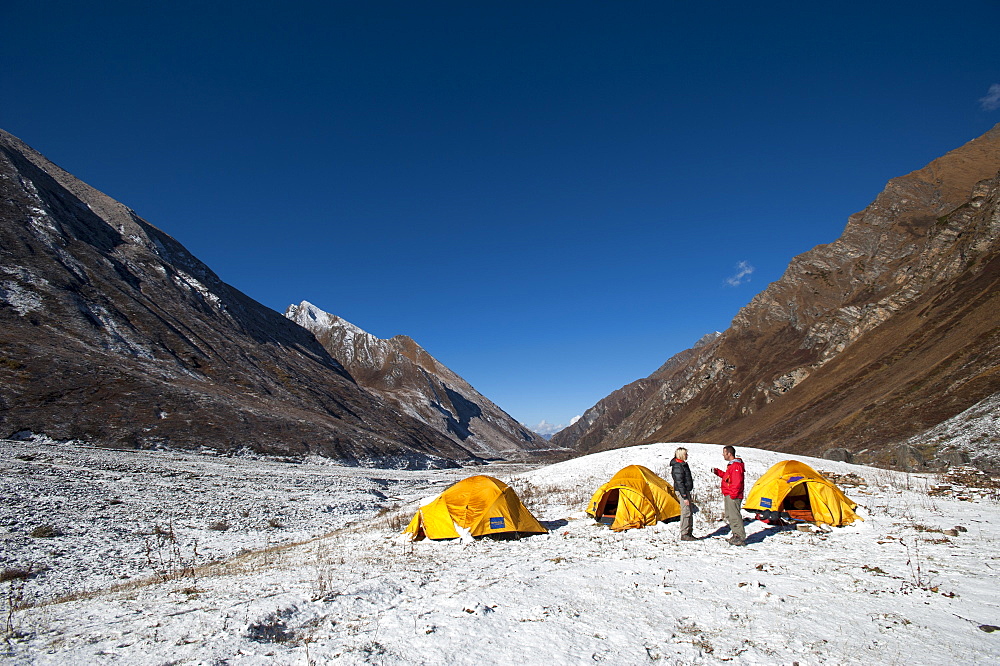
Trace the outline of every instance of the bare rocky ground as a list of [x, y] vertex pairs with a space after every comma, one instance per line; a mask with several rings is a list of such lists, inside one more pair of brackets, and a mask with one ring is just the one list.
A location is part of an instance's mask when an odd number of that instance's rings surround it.
[[[0, 440], [0, 571], [5, 579], [25, 579], [23, 594], [26, 601], [109, 587], [118, 583], [231, 557], [242, 552], [306, 540], [367, 519], [439, 490], [471, 473], [466, 469], [407, 471], [345, 467], [317, 458], [305, 462], [253, 456], [217, 456], [165, 451], [118, 451], [82, 446], [38, 438], [33, 441]], [[505, 465], [474, 469], [493, 474], [529, 467]]]

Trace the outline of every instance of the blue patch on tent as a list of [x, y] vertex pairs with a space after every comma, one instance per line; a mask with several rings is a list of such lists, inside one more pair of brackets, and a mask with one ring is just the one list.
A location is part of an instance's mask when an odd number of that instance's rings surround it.
[[787, 481], [788, 483], [792, 483], [805, 478], [804, 476], [792, 476], [794, 477], [790, 477]]
[[760, 504], [762, 508], [771, 508], [772, 506], [772, 499], [763, 497], [760, 500]]
[[502, 517], [490, 517], [490, 529], [503, 529], [505, 526], [505, 519]]

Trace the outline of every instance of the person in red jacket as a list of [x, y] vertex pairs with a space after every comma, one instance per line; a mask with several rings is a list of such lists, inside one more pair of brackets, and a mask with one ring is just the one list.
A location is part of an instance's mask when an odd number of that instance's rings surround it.
[[746, 535], [740, 505], [744, 495], [744, 479], [745, 473], [743, 461], [735, 455], [735, 447], [727, 445], [723, 449], [723, 457], [728, 463], [725, 472], [715, 467], [712, 471], [721, 478], [721, 490], [724, 500], [725, 516], [733, 534], [728, 541], [732, 545], [745, 546]]

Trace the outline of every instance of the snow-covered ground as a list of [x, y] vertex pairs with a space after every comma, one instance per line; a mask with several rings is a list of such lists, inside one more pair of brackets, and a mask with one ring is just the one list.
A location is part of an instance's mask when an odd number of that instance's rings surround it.
[[938, 457], [956, 453], [963, 454], [980, 468], [1000, 470], [1000, 392], [987, 397], [971, 407], [934, 427], [907, 440], [906, 444], [915, 447], [931, 447], [938, 448]]
[[[748, 547], [728, 546], [713, 466], [722, 467], [721, 446], [688, 444], [701, 510], [694, 519], [699, 542], [678, 543], [676, 522], [616, 534], [586, 517], [581, 510], [597, 486], [626, 464], [644, 464], [665, 477], [675, 444], [648, 445], [593, 455], [525, 472], [495, 467], [429, 472], [346, 469], [330, 465], [128, 452], [78, 451], [37, 443], [4, 443], [4, 568], [29, 568], [45, 548], [64, 552], [36, 577], [3, 582], [4, 596], [53, 594], [86, 586], [95, 592], [7, 613], [8, 640], [0, 652], [11, 664], [266, 664], [355, 663], [398, 664], [630, 664], [999, 663], [1000, 649], [1000, 516], [997, 492], [968, 490], [955, 484], [940, 494], [928, 489], [942, 480], [798, 456], [821, 471], [863, 478], [865, 484], [841, 487], [864, 508], [865, 522], [820, 533], [748, 523]], [[492, 474], [510, 482], [551, 533], [516, 539], [408, 543], [399, 536], [421, 495], [434, 494], [459, 477], [478, 473]], [[186, 545], [159, 545], [162, 557], [151, 565], [145, 553], [168, 514], [183, 544], [197, 536], [199, 555], [209, 549], [218, 561], [187, 569]], [[740, 449], [751, 481], [785, 456], [766, 450]], [[29, 538], [23, 533], [43, 517], [65, 536]], [[116, 525], [137, 525], [134, 538], [115, 531]], [[118, 566], [131, 573], [125, 582], [108, 574]], [[209, 521], [229, 520], [229, 530], [208, 529]], [[408, 505], [376, 517], [377, 507]], [[97, 553], [64, 560], [75, 550]], [[268, 527], [273, 516], [286, 526]]]
[[[28, 597], [45, 597], [103, 587], [184, 565], [202, 564], [244, 552], [312, 538], [371, 517], [468, 476], [467, 469], [434, 470], [415, 475], [395, 470], [343, 467], [317, 457], [307, 462], [259, 457], [227, 457], [163, 451], [119, 451], [79, 446], [38, 438], [31, 442], [0, 440], [0, 567], [42, 571], [25, 587]], [[502, 469], [519, 470], [525, 466], [509, 465]]]

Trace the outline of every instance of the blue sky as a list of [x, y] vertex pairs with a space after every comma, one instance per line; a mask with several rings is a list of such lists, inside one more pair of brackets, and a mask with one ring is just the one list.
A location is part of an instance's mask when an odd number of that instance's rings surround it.
[[707, 332], [725, 329], [739, 308], [781, 274], [792, 256], [838, 237], [849, 215], [867, 205], [890, 178], [912, 171], [1000, 123], [999, 3], [849, 3], [499, 2], [182, 2], [21, 2], [5, 9], [0, 124], [70, 172], [118, 199], [184, 244], [228, 282], [277, 311], [305, 299], [383, 338], [406, 333], [523, 423], [566, 423], [612, 391], [652, 371]]

